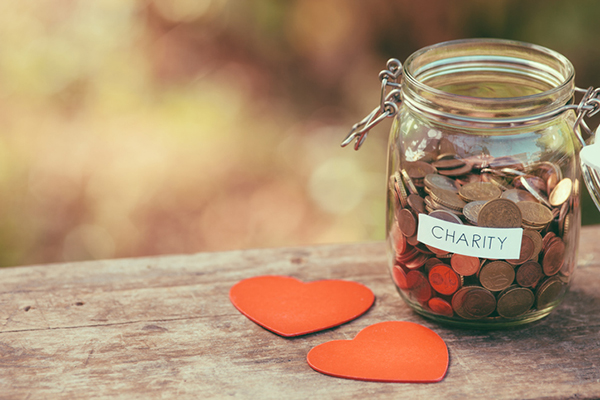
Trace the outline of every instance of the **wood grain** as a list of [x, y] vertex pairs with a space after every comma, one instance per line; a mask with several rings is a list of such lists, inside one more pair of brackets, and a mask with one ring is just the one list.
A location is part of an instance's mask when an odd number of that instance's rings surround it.
[[[0, 399], [44, 398], [288, 398], [387, 398], [394, 397], [462, 399], [468, 397], [510, 399], [533, 398], [596, 398], [600, 396], [600, 249], [596, 247], [600, 237], [600, 227], [583, 228], [578, 264], [571, 290], [563, 304], [546, 319], [523, 328], [486, 332], [443, 327], [417, 316], [399, 298], [388, 275], [383, 243], [373, 243], [207, 253], [192, 255], [102, 261], [0, 269]], [[363, 382], [334, 378], [314, 372], [306, 363], [306, 354], [312, 347], [330, 340], [351, 339], [364, 327], [384, 320], [405, 320], [420, 323], [436, 331], [448, 344], [451, 365], [444, 381], [434, 384], [392, 384]], [[361, 318], [334, 329], [289, 340], [266, 331], [240, 314], [228, 300], [229, 287], [244, 278], [268, 274], [289, 275], [305, 281], [324, 279], [347, 279], [366, 284], [376, 295], [375, 305]]]

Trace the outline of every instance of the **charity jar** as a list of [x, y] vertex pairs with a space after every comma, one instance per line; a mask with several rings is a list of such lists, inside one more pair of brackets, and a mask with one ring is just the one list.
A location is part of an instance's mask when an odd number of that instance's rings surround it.
[[388, 144], [386, 230], [389, 274], [401, 297], [420, 315], [443, 323], [476, 328], [499, 328], [524, 324], [543, 318], [559, 305], [568, 289], [575, 269], [581, 222], [580, 197], [582, 168], [578, 152], [594, 138], [584, 119], [598, 110], [598, 90], [576, 88], [574, 67], [567, 58], [547, 48], [522, 42], [491, 39], [468, 39], [441, 43], [417, 51], [401, 63], [393, 58], [381, 74], [381, 102], [375, 110], [353, 128], [343, 145], [355, 141], [358, 150], [372, 126], [389, 116], [393, 118]]

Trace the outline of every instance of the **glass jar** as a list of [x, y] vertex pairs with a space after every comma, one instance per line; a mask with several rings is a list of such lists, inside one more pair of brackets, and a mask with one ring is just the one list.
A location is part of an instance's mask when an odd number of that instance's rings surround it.
[[573, 66], [564, 56], [543, 47], [514, 41], [473, 39], [448, 42], [424, 48], [411, 55], [402, 66], [397, 60], [389, 60], [387, 70], [381, 72], [382, 93], [380, 106], [353, 128], [343, 146], [356, 139], [356, 150], [363, 143], [370, 128], [386, 117], [394, 117], [389, 139], [386, 235], [390, 275], [401, 296], [417, 313], [439, 322], [475, 328], [506, 327], [532, 322], [549, 314], [563, 299], [575, 268], [581, 222], [579, 197], [581, 169], [578, 151], [587, 144], [583, 136], [591, 133], [582, 118], [598, 111], [598, 91], [588, 90], [580, 104], [574, 104], [575, 87]]

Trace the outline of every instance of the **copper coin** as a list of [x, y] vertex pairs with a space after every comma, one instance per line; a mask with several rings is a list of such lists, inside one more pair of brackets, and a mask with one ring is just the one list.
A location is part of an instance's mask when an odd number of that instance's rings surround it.
[[401, 176], [399, 172], [397, 172], [393, 175], [394, 179], [394, 186], [395, 192], [400, 203], [402, 207], [402, 208], [406, 208], [408, 205], [407, 199], [408, 195], [404, 186]]
[[562, 297], [566, 291], [566, 285], [557, 277], [552, 277], [543, 282], [542, 282], [536, 292], [536, 306], [539, 311], [545, 308], [553, 305], [557, 303]]
[[395, 283], [398, 287], [399, 288], [405, 290], [409, 289], [409, 284], [407, 278], [407, 274], [402, 267], [398, 265], [394, 265], [393, 269], [392, 270], [392, 276]]
[[538, 187], [543, 184], [545, 189], [545, 184], [538, 177], [538, 180], [529, 179], [523, 176], [513, 182], [516, 188], [522, 188], [526, 190], [532, 194], [538, 201], [542, 203], [548, 207], [552, 207], [548, 201], [544, 195]]
[[404, 252], [399, 254], [397, 250], [395, 254], [395, 259], [396, 263], [401, 264], [399, 265], [405, 266], [405, 263], [416, 257], [419, 252], [412, 246], [407, 246], [407, 248]]
[[543, 244], [544, 248], [547, 248], [549, 243], [555, 238], [557, 237], [555, 233], [551, 231], [550, 230], [543, 238]]
[[415, 270], [421, 268], [429, 258], [429, 254], [425, 254], [419, 251], [415, 248], [417, 252], [414, 256], [408, 259], [405, 259], [402, 263], [403, 266], [410, 270]]
[[459, 289], [452, 298], [451, 304], [456, 314], [466, 319], [480, 319], [488, 316], [496, 309], [496, 300], [493, 294], [489, 291], [483, 288], [476, 286], [470, 286]]
[[480, 267], [480, 262], [479, 258], [460, 254], [454, 253], [451, 258], [451, 265], [454, 271], [459, 274], [463, 276], [468, 276], [475, 275], [479, 271]]
[[431, 174], [436, 173], [436, 168], [430, 164], [422, 161], [416, 161], [412, 162], [407, 162], [405, 169], [408, 175], [412, 179], [424, 179], [427, 174]]
[[429, 245], [426, 245], [427, 248], [431, 251], [438, 257], [439, 257], [443, 258], [448, 256], [449, 255], [448, 251], [442, 250]]
[[433, 187], [434, 188], [430, 188], [429, 193], [433, 200], [438, 203], [442, 204], [442, 205], [455, 210], [461, 211], [466, 204], [466, 202], [460, 198], [458, 194], [454, 192]]
[[493, 184], [499, 188], [503, 191], [505, 191], [512, 190], [512, 186], [504, 179], [501, 177], [495, 176], [491, 174], [486, 173], [482, 173], [480, 176], [482, 182], [489, 182]]
[[407, 171], [403, 170], [401, 171], [402, 179], [408, 190], [411, 194], [418, 194], [418, 190], [412, 178], [408, 175]]
[[486, 201], [473, 201], [466, 204], [463, 209], [463, 215], [470, 223], [474, 225], [478, 225], [478, 216], [480, 211], [486, 203]]
[[461, 211], [449, 208], [437, 202], [430, 196], [426, 196], [425, 201], [427, 213], [428, 212], [430, 213], [437, 210], [443, 210], [451, 213], [460, 217], [461, 216], [463, 215]]
[[431, 287], [437, 292], [443, 295], [450, 295], [457, 291], [461, 285], [461, 279], [450, 267], [444, 264], [439, 264], [432, 267], [429, 271], [428, 276]]
[[453, 192], [458, 192], [458, 186], [456, 182], [452, 179], [438, 174], [428, 174], [424, 179], [424, 183], [426, 187], [431, 188], [435, 187], [439, 189], [452, 191]]
[[409, 289], [410, 296], [421, 303], [425, 302], [431, 298], [432, 294], [432, 290], [430, 285], [426, 277], [422, 272], [416, 270], [412, 270], [407, 273], [407, 281]]
[[407, 209], [402, 209], [398, 214], [398, 223], [401, 231], [405, 236], [410, 237], [416, 234], [417, 228], [417, 221], [415, 217], [412, 212]]
[[420, 195], [416, 194], [412, 194], [408, 196], [408, 203], [410, 207], [414, 212], [418, 214], [421, 213], [426, 213], [425, 204], [424, 200]]
[[514, 268], [509, 264], [503, 261], [493, 261], [483, 265], [480, 270], [478, 276], [480, 282], [483, 287], [491, 291], [500, 291], [505, 289], [513, 283], [515, 276]]
[[500, 198], [498, 199], [491, 200], [483, 206], [478, 215], [478, 225], [484, 227], [509, 228], [516, 228], [521, 227], [522, 219], [521, 212], [517, 204], [509, 200]]
[[459, 168], [442, 170], [439, 170], [438, 173], [445, 176], [456, 177], [464, 175], [472, 171], [472, 165], [470, 164], [465, 164], [465, 165]]
[[407, 248], [407, 244], [405, 236], [401, 232], [397, 222], [394, 222], [390, 231], [389, 237], [392, 244], [394, 250], [397, 255], [401, 255], [405, 252]]
[[519, 189], [511, 189], [502, 193], [501, 198], [508, 199], [516, 203], [523, 201], [528, 201], [539, 202], [532, 194], [525, 190]]
[[507, 318], [514, 318], [524, 314], [525, 313], [530, 310], [534, 303], [535, 297], [534, 293], [529, 289], [516, 286], [508, 288], [499, 295], [497, 302], [497, 311], [500, 316]]
[[559, 210], [558, 217], [558, 234], [562, 237], [566, 236], [565, 235], [565, 223], [567, 215], [568, 215], [570, 210], [570, 206], [568, 202], [564, 202], [566, 203], [563, 203]]
[[460, 168], [464, 166], [465, 166], [465, 162], [463, 160], [455, 158], [444, 158], [446, 159], [441, 159], [433, 162], [432, 164], [436, 169], [441, 170], [450, 170]]
[[444, 210], [435, 210], [428, 215], [430, 216], [448, 222], [464, 225], [463, 224], [459, 217], [452, 213]]
[[520, 286], [525, 287], [535, 287], [540, 280], [544, 277], [543, 271], [541, 266], [538, 262], [534, 261], [528, 261], [519, 267], [516, 272], [516, 281]]
[[424, 265], [423, 264], [423, 269], [428, 273], [431, 268], [432, 267], [438, 264], [443, 264], [442, 261], [437, 258], [433, 257], [426, 261]]
[[527, 236], [533, 241], [534, 245], [534, 250], [530, 258], [530, 260], [537, 260], [539, 255], [543, 249], [543, 239], [540, 233], [537, 231], [529, 229], [524, 229], [523, 232], [524, 235]]
[[462, 186], [459, 190], [459, 196], [464, 200], [468, 202], [484, 200], [490, 200], [498, 198], [501, 196], [502, 192], [497, 186], [491, 183], [487, 182], [474, 182]]
[[565, 245], [563, 241], [559, 238], [555, 241], [551, 242], [545, 251], [542, 262], [542, 266], [544, 274], [548, 276], [555, 275], [562, 267], [564, 262], [565, 250]]
[[419, 245], [418, 236], [417, 234], [414, 235], [406, 238], [407, 243], [415, 247]]
[[551, 222], [553, 218], [552, 211], [547, 207], [542, 204], [528, 201], [522, 201], [516, 204], [521, 212], [522, 218], [525, 223], [536, 226], [542, 226], [546, 225]]
[[522, 264], [527, 261], [531, 258], [535, 250], [535, 245], [532, 239], [523, 233], [521, 246], [519, 259], [515, 259], [505, 260], [509, 263], [513, 265], [518, 265]]
[[432, 312], [441, 315], [452, 317], [454, 313], [451, 304], [445, 300], [441, 298], [437, 297], [433, 297], [428, 301], [428, 305]]
[[556, 207], [561, 205], [567, 201], [570, 197], [572, 192], [573, 186], [572, 180], [568, 178], [564, 178], [558, 183], [552, 191], [549, 196], [549, 202], [552, 206]]
[[571, 221], [575, 218], [573, 213], [568, 213], [562, 222], [559, 227], [561, 235], [565, 236], [569, 233], [572, 223]]

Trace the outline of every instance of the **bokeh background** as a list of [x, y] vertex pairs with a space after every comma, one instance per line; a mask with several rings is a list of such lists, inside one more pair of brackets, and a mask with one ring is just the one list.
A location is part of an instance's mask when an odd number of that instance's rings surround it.
[[[389, 120], [377, 127], [359, 152], [338, 146], [353, 125], [378, 103], [379, 87], [378, 74], [390, 56], [402, 60], [421, 47], [446, 40], [471, 37], [497, 37], [538, 43], [565, 54], [576, 66], [578, 87], [600, 86], [600, 2], [594, 1], [448, 0], [288, 0], [11, 0], [0, 2], [0, 266], [248, 248], [380, 240], [384, 238], [385, 158]], [[584, 224], [599, 222], [598, 214], [586, 194], [583, 215]]]

